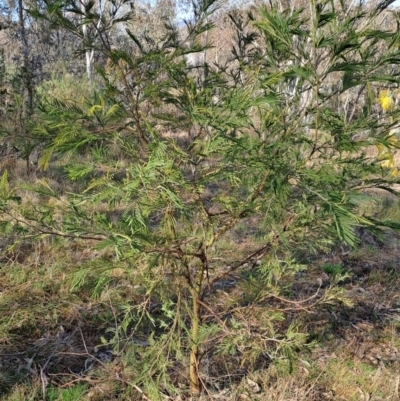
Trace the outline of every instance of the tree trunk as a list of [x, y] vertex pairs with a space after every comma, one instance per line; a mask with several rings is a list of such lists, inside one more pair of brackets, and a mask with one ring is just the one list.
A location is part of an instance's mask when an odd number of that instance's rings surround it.
[[29, 59], [29, 47], [25, 29], [23, 7], [23, 0], [18, 0], [18, 9], [20, 30], [22, 42], [23, 50], [23, 56], [24, 68], [25, 72], [24, 76], [26, 87], [28, 94], [28, 107], [27, 114], [28, 116], [32, 115], [33, 111], [33, 90], [32, 73], [30, 64]]
[[190, 375], [190, 390], [193, 395], [199, 395], [201, 388], [199, 377], [198, 365], [199, 363], [199, 330], [201, 323], [201, 307], [199, 301], [202, 287], [202, 283], [204, 274], [204, 268], [201, 266], [197, 272], [195, 285], [191, 292], [192, 294], [192, 310], [193, 314], [192, 318], [191, 337], [191, 343], [192, 341], [190, 356], [189, 377]]
[[[86, 72], [88, 81], [91, 81], [92, 77], [91, 71], [92, 67], [91, 58], [91, 52], [88, 48], [85, 53], [86, 63]], [[82, 27], [84, 43], [85, 42], [87, 41], [88, 33], [88, 28], [86, 24], [85, 23]], [[85, 14], [85, 6], [84, 2], [82, 2], [81, 7], [82, 13]], [[85, 46], [87, 46], [87, 43], [85, 43]]]

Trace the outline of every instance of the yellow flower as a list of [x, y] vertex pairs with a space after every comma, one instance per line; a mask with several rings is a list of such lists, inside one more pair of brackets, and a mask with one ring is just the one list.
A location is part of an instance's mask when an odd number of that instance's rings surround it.
[[381, 105], [383, 109], [383, 110], [388, 111], [392, 108], [393, 104], [393, 100], [392, 98], [387, 96], [381, 99]]
[[379, 102], [381, 106], [384, 111], [389, 111], [392, 109], [393, 105], [393, 99], [388, 90], [382, 90], [379, 95]]

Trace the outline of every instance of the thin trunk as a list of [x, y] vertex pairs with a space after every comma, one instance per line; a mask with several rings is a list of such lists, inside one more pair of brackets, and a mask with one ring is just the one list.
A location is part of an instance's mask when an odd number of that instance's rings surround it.
[[196, 395], [200, 394], [201, 387], [200, 384], [198, 367], [199, 361], [199, 330], [201, 323], [201, 313], [200, 296], [201, 292], [204, 273], [204, 268], [202, 265], [197, 272], [195, 285], [192, 289], [192, 303], [193, 301], [192, 310], [193, 314], [192, 318], [191, 339], [192, 343], [190, 357], [189, 375], [190, 377], [190, 389], [192, 394]]
[[[207, 57], [207, 48], [204, 51], [204, 57], [203, 61], [204, 65], [204, 81], [206, 81], [207, 80], [209, 71], [208, 72]], [[206, 48], [209, 44], [209, 30], [206, 30], [205, 35], [205, 44]], [[206, 23], [207, 24], [209, 23], [208, 18], [207, 16]]]
[[91, 81], [92, 77], [91, 72], [91, 61], [90, 52], [88, 49], [86, 52], [86, 69], [87, 77], [88, 81]]
[[33, 90], [32, 73], [30, 64], [29, 59], [29, 47], [25, 29], [23, 7], [23, 0], [18, 0], [18, 6], [19, 22], [22, 42], [23, 50], [23, 58], [25, 73], [25, 81], [26, 87], [28, 94], [28, 107], [27, 114], [28, 116], [32, 115], [33, 111]]
[[[18, 12], [20, 31], [22, 43], [23, 53], [24, 79], [28, 97], [27, 102], [27, 107], [24, 114], [24, 109], [25, 108], [21, 107], [20, 112], [20, 127], [22, 136], [25, 137], [27, 133], [26, 128], [26, 121], [33, 113], [33, 103], [34, 93], [33, 80], [30, 62], [29, 57], [29, 47], [25, 28], [23, 6], [23, 0], [18, 0]], [[27, 172], [28, 176], [32, 175], [35, 171], [32, 167], [29, 162], [29, 155], [26, 156]]]
[[[85, 54], [86, 62], [86, 72], [88, 81], [91, 81], [92, 77], [91, 72], [91, 52], [90, 50], [86, 50]], [[82, 28], [83, 33], [83, 37], [84, 41], [86, 47], [87, 44], [85, 42], [87, 42], [88, 36], [88, 28], [86, 24], [84, 24]], [[82, 3], [81, 8], [82, 12], [85, 13], [85, 7], [84, 3]]]
[[[86, 55], [86, 72], [88, 80], [89, 81], [93, 80], [92, 79], [92, 66], [94, 58], [94, 49], [90, 50], [86, 50], [85, 57]], [[87, 37], [87, 27], [85, 24], [83, 27], [84, 38], [86, 39]]]
[[[86, 60], [86, 72], [88, 80], [89, 81], [93, 80], [92, 79], [92, 68], [94, 57], [94, 49], [88, 50], [90, 49], [87, 49], [85, 54]], [[95, 27], [98, 33], [101, 26], [101, 20], [103, 15], [105, 4], [106, 3], [100, 0], [99, 5], [99, 19]], [[82, 28], [83, 32], [84, 41], [86, 42], [88, 38], [88, 27], [85, 23]], [[84, 3], [82, 3], [81, 9], [84, 14], [86, 12]]]

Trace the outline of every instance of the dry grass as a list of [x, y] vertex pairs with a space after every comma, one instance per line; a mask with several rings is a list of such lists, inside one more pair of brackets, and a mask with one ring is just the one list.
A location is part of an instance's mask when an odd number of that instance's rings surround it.
[[[234, 377], [226, 389], [209, 393], [201, 399], [230, 400], [312, 401], [331, 400], [339, 401], [364, 400], [396, 400], [399, 396], [400, 344], [398, 337], [400, 330], [400, 281], [398, 271], [399, 239], [392, 233], [383, 248], [361, 248], [353, 253], [342, 255], [340, 250], [333, 255], [325, 255], [313, 263], [299, 281], [305, 293], [318, 279], [329, 280], [320, 269], [325, 263], [341, 263], [352, 277], [341, 285], [354, 303], [354, 308], [343, 307], [321, 308], [310, 314], [297, 313], [296, 318], [301, 327], [317, 340], [318, 347], [299, 355], [299, 363], [289, 372], [276, 363], [247, 375], [239, 383]], [[100, 344], [99, 338], [112, 323], [107, 315], [113, 292], [107, 291], [97, 300], [90, 297], [90, 285], [76, 293], [70, 293], [70, 278], [79, 263], [76, 254], [82, 255], [81, 263], [90, 258], [90, 245], [80, 242], [61, 253], [61, 248], [36, 244], [26, 245], [4, 263], [0, 272], [2, 320], [0, 326], [1, 371], [4, 387], [11, 391], [3, 395], [2, 401], [36, 400], [41, 393], [40, 367], [49, 362], [50, 388], [68, 389], [76, 383], [83, 383], [88, 387], [76, 400], [147, 400], [135, 389], [128, 390], [115, 373], [128, 368], [118, 360], [98, 366], [89, 376], [80, 374], [91, 355], [97, 358], [93, 347]], [[109, 273], [117, 282], [129, 284], [124, 268], [114, 268]], [[34, 379], [28, 384], [17, 384], [28, 378]], [[171, 400], [190, 400], [182, 395]], [[242, 241], [244, 249], [250, 245]], [[125, 295], [132, 298], [133, 293]]]

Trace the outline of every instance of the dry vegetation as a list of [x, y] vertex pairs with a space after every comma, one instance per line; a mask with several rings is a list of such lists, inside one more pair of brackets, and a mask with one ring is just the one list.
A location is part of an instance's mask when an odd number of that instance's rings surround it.
[[[209, 390], [200, 400], [233, 400], [310, 401], [331, 400], [399, 400], [400, 341], [400, 290], [399, 257], [400, 235], [388, 230], [380, 240], [367, 232], [360, 232], [361, 245], [355, 251], [339, 246], [328, 254], [304, 255], [304, 267], [287, 281], [287, 298], [293, 300], [292, 305], [272, 296], [266, 302], [230, 309], [236, 318], [248, 322], [248, 348], [257, 343], [257, 333], [253, 332], [252, 319], [257, 319], [257, 328], [263, 315], [269, 320], [277, 310], [283, 309], [285, 319], [274, 328], [282, 333], [293, 323], [300, 332], [307, 333], [307, 346], [289, 366], [286, 359], [271, 361], [266, 347], [265, 357], [253, 361], [220, 357], [204, 362], [202, 377]], [[76, 290], [77, 276], [82, 266], [99, 259], [98, 251], [93, 251], [94, 242], [78, 241], [68, 245], [60, 239], [50, 237], [45, 241], [26, 241], [16, 245], [3, 256], [0, 274], [1, 308], [0, 335], [0, 379], [3, 401], [40, 400], [46, 393], [46, 400], [144, 400], [148, 399], [134, 383], [135, 371], [129, 366], [137, 346], [141, 350], [149, 345], [149, 338], [133, 335], [121, 340], [121, 353], [117, 354], [107, 342], [113, 339], [118, 327], [119, 306], [122, 300], [131, 299], [132, 305], [143, 301], [132, 270], [122, 264], [117, 268], [97, 267], [108, 275], [106, 284], [96, 282], [96, 269]], [[229, 303], [239, 305], [238, 299], [245, 296], [240, 285], [242, 274], [249, 270], [246, 264], [244, 270], [217, 283], [212, 301], [213, 309], [206, 312], [204, 319], [218, 319], [226, 331], [224, 310]], [[234, 243], [236, 252], [247, 254], [249, 249], [257, 246], [248, 234], [256, 223], [250, 220], [244, 222], [216, 253], [225, 264], [229, 260]], [[396, 221], [400, 216], [400, 208], [396, 198], [377, 191], [373, 194], [377, 202], [367, 211]], [[344, 301], [336, 306], [324, 304], [316, 294], [334, 284], [338, 286]], [[185, 366], [175, 365], [176, 387], [185, 381]], [[27, 193], [24, 203], [38, 202]], [[23, 171], [23, 161], [17, 161], [17, 171]], [[165, 398], [178, 401], [188, 399], [182, 396]], [[111, 254], [103, 253], [102, 258], [112, 258]], [[159, 306], [149, 305], [153, 313]]]
[[[349, 401], [400, 401], [400, 235], [386, 225], [379, 234], [370, 232], [369, 218], [399, 224], [400, 204], [391, 190], [398, 190], [400, 162], [397, 138], [391, 142], [389, 134], [399, 116], [396, 102], [385, 110], [378, 98], [381, 81], [368, 89], [338, 91], [327, 103], [304, 96], [287, 95], [295, 84], [303, 95], [311, 92], [313, 77], [292, 79], [291, 63], [284, 58], [275, 64], [274, 78], [258, 87], [260, 93], [276, 90], [277, 97], [263, 109], [259, 102], [248, 108], [242, 121], [235, 109], [251, 99], [254, 82], [265, 78], [258, 71], [273, 69], [260, 49], [263, 34], [243, 45], [254, 26], [246, 18], [247, 10], [237, 9], [215, 15], [216, 30], [203, 30], [197, 43], [216, 47], [195, 53], [199, 62], [207, 61], [215, 67], [215, 83], [226, 72], [226, 98], [220, 101], [222, 86], [208, 90], [204, 69], [182, 69], [182, 57], [173, 65], [184, 89], [171, 88], [159, 98], [168, 69], [156, 76], [146, 75], [156, 64], [154, 54], [143, 55], [142, 65], [129, 50], [102, 49], [109, 58], [104, 73], [118, 83], [94, 94], [85, 78], [76, 90], [75, 75], [53, 76], [39, 86], [36, 94], [43, 100], [52, 99], [25, 125], [19, 124], [22, 134], [32, 129], [26, 148], [34, 144], [35, 133], [45, 146], [39, 166], [7, 154], [0, 159], [1, 184], [0, 301], [0, 401], [188, 400]], [[339, 173], [350, 176], [348, 183], [364, 201], [345, 222], [352, 231], [346, 238], [336, 217], [323, 212], [323, 206], [347, 208], [347, 194], [354, 195], [345, 183], [338, 191], [342, 198], [325, 201], [325, 192], [335, 193]], [[320, 130], [318, 108], [340, 115], [343, 102], [346, 109], [339, 131], [329, 118]], [[364, 112], [362, 105], [374, 98], [367, 115], [377, 123], [370, 132], [353, 122]], [[81, 147], [70, 142], [69, 121], [77, 138], [92, 138]], [[136, 79], [142, 79], [145, 100], [135, 103]], [[279, 10], [290, 6], [285, 18], [305, 1], [279, 2]], [[198, 383], [193, 386], [188, 360], [194, 354]], [[157, 26], [160, 10], [137, 21]], [[132, 107], [122, 116], [110, 113], [125, 103]], [[248, 53], [241, 58], [227, 48], [227, 42]], [[246, 183], [250, 165], [262, 172]], [[386, 186], [386, 191], [367, 181], [379, 177]], [[360, 243], [352, 248], [342, 240], [350, 242], [355, 232]], [[299, 34], [305, 53], [311, 40]], [[9, 140], [11, 120], [1, 128]], [[327, 64], [330, 47], [319, 49]], [[333, 81], [343, 79], [342, 71], [328, 76]], [[335, 241], [329, 226], [339, 225]], [[87, 176], [79, 172], [86, 166], [94, 167]], [[351, 146], [340, 147], [341, 133]], [[129, 229], [136, 212], [140, 224]], [[386, 143], [390, 153], [383, 157], [381, 145]], [[366, 158], [358, 166], [350, 156]], [[345, 128], [362, 136], [355, 141]], [[168, 113], [170, 118], [163, 120], [154, 114]], [[146, 239], [135, 248], [135, 236]], [[282, 69], [288, 69], [288, 80], [282, 79]], [[220, 148], [239, 154], [226, 156]], [[149, 180], [137, 184], [139, 174]], [[316, 65], [316, 77], [325, 68]], [[254, 54], [254, 71], [248, 62]], [[335, 86], [327, 79], [325, 90]], [[309, 29], [309, 20], [298, 25]], [[254, 152], [251, 141], [260, 141]], [[200, 328], [193, 335], [196, 318]], [[253, 17], [262, 18], [253, 7]], [[157, 160], [157, 145], [163, 152]], [[389, 80], [388, 88], [398, 85]]]

